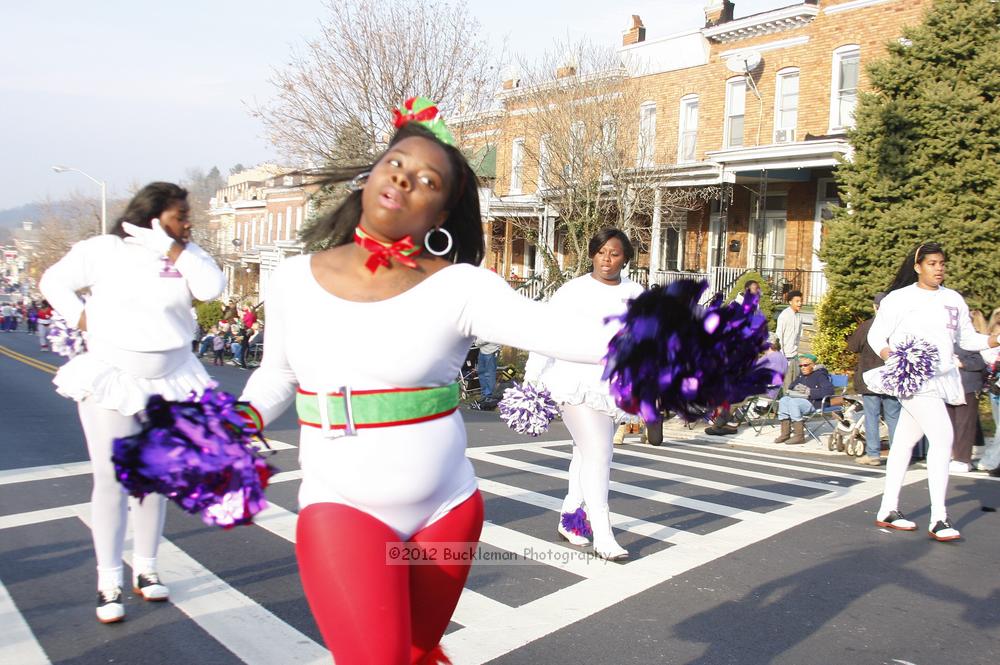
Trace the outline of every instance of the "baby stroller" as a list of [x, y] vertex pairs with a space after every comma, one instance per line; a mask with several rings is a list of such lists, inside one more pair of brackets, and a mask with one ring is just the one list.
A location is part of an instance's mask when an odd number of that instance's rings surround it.
[[[859, 457], [865, 454], [866, 445], [865, 422], [862, 398], [857, 395], [844, 395], [843, 400], [843, 410], [834, 414], [837, 423], [833, 431], [829, 434], [827, 444], [830, 451], [844, 452], [850, 456]], [[879, 422], [879, 430], [880, 440], [888, 438], [888, 427], [880, 417]]]

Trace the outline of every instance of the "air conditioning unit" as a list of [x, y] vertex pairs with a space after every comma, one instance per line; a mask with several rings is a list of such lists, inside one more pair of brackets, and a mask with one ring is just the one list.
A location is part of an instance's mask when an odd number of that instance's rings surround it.
[[786, 143], [795, 141], [795, 128], [791, 129], [776, 129], [774, 133], [774, 143]]

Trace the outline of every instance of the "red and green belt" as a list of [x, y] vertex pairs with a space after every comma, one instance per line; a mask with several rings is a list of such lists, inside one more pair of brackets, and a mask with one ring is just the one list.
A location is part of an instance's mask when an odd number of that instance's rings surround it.
[[298, 388], [296, 398], [296, 408], [300, 424], [338, 433], [333, 435], [354, 435], [357, 429], [387, 427], [424, 422], [444, 417], [454, 412], [459, 405], [459, 386], [457, 382], [445, 386], [353, 391], [347, 388], [341, 388], [336, 392], [323, 395]]

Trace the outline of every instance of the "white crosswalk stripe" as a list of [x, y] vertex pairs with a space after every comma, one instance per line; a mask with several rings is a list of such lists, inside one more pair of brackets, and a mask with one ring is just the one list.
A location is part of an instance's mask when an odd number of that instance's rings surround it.
[[[633, 559], [624, 564], [609, 564], [557, 539], [556, 531], [570, 456], [568, 440], [473, 447], [467, 452], [480, 477], [480, 489], [497, 515], [487, 510], [481, 545], [517, 555], [517, 565], [494, 566], [487, 570], [508, 580], [508, 590], [516, 580], [531, 588], [540, 566], [552, 571], [555, 590], [517, 601], [486, 586], [465, 588], [453, 618], [454, 628], [442, 642], [455, 664], [485, 663], [694, 568], [808, 521], [878, 495], [882, 488], [880, 471], [821, 461], [687, 443], [654, 449], [629, 445], [615, 450], [611, 487], [612, 493], [629, 499], [611, 513], [612, 526], [631, 537]], [[330, 656], [323, 646], [277, 616], [268, 606], [226, 581], [225, 575], [186, 551], [182, 540], [165, 539], [160, 548], [160, 571], [171, 584], [171, 601], [192, 623], [246, 663], [330, 663]], [[16, 596], [0, 583], [0, 618], [7, 629], [0, 638], [0, 662], [49, 663], [44, 648], [15, 604]], [[78, 503], [0, 516], [0, 529], [6, 538], [25, 526], [54, 524], [67, 518], [89, 523], [89, 503]], [[294, 505], [281, 505], [273, 499], [251, 527], [276, 537], [289, 556], [294, 546], [297, 515]], [[89, 473], [87, 462], [0, 471], [0, 485], [48, 482]], [[621, 506], [647, 506], [643, 515], [663, 514], [663, 506], [695, 516], [700, 527], [658, 523], [621, 510]], [[293, 467], [272, 477], [272, 485], [301, 482], [302, 470]], [[509, 523], [504, 506], [529, 517]], [[919, 482], [927, 476], [923, 471], [910, 472], [907, 482]], [[230, 536], [220, 530], [205, 537], [222, 540]], [[275, 451], [292, 449], [293, 445], [274, 442]], [[691, 497], [681, 488], [697, 488]], [[285, 498], [294, 485], [279, 492]]]

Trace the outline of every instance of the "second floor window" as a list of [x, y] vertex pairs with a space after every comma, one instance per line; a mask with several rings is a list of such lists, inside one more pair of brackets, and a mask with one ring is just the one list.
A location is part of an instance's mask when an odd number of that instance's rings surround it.
[[854, 127], [854, 113], [857, 102], [860, 59], [860, 49], [856, 46], [846, 46], [835, 50], [833, 58], [833, 78], [831, 86], [831, 111], [830, 130], [838, 130]]
[[522, 192], [524, 152], [524, 138], [514, 139], [512, 144], [511, 159], [510, 194], [519, 194]]
[[680, 112], [679, 140], [677, 161], [681, 163], [695, 161], [696, 155], [698, 124], [699, 102], [697, 95], [688, 95], [681, 99]]
[[783, 70], [778, 73], [776, 85], [775, 116], [775, 122], [774, 143], [780, 143], [794, 141], [797, 122], [799, 87], [799, 70]]
[[549, 135], [540, 136], [539, 145], [537, 187], [539, 191], [546, 189], [550, 166], [549, 147]]
[[656, 107], [655, 102], [646, 102], [640, 108], [640, 116], [638, 140], [637, 166], [651, 166], [654, 162], [654, 153], [656, 130]]
[[747, 85], [745, 77], [741, 76], [727, 81], [726, 108], [726, 118], [724, 147], [729, 148], [742, 146], [744, 142], [744, 132], [745, 102]]

